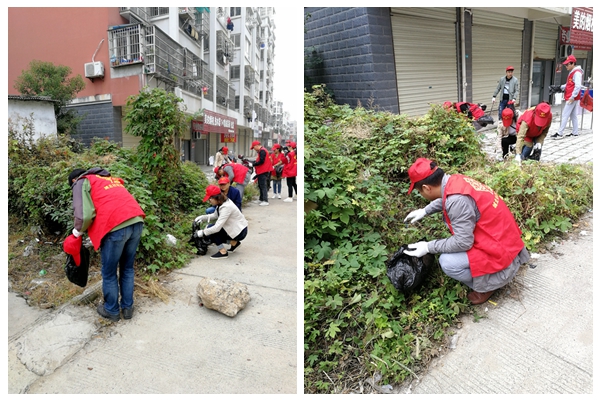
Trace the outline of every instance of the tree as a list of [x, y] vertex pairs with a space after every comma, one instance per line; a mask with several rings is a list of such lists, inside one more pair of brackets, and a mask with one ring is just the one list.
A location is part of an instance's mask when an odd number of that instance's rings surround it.
[[70, 77], [72, 71], [70, 67], [62, 65], [55, 65], [51, 62], [46, 62], [38, 60], [30, 61], [29, 70], [24, 70], [20, 76], [16, 79], [14, 87], [20, 94], [28, 96], [46, 96], [55, 101], [54, 106], [57, 123], [58, 134], [68, 134], [75, 133], [78, 125], [82, 119], [76, 111], [67, 109], [67, 104], [76, 97], [77, 94], [85, 88], [85, 83], [81, 75]]

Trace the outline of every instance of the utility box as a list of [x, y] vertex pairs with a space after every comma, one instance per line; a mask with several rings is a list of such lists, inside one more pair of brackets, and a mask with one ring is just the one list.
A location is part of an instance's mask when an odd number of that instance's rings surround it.
[[85, 77], [88, 78], [93, 78], [104, 77], [104, 66], [102, 62], [98, 61], [98, 62], [85, 63]]

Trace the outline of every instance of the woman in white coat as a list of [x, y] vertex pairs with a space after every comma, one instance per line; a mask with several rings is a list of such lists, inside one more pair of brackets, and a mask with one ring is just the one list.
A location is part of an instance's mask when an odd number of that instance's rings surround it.
[[211, 256], [212, 259], [228, 258], [228, 251], [223, 245], [229, 241], [230, 245], [229, 251], [233, 252], [241, 245], [241, 241], [246, 237], [248, 229], [248, 222], [236, 205], [223, 194], [218, 186], [214, 185], [209, 185], [206, 189], [206, 195], [203, 201], [209, 201], [216, 209], [212, 214], [202, 215], [196, 218], [196, 222], [211, 221], [216, 220], [215, 224], [205, 228], [196, 232], [196, 237], [206, 237], [217, 246], [218, 252]]

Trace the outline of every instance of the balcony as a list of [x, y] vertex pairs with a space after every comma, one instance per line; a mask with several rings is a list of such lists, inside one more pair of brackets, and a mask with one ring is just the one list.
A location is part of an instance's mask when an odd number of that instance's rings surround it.
[[228, 34], [222, 30], [218, 30], [216, 39], [217, 61], [220, 65], [224, 66], [233, 60], [234, 45]]
[[116, 67], [142, 63], [144, 62], [144, 55], [145, 51], [144, 46], [145, 27], [139, 23], [137, 24], [122, 25], [108, 28], [108, 36], [109, 58], [112, 67]]
[[210, 27], [209, 13], [206, 8], [190, 7], [179, 7], [179, 26], [189, 37], [193, 39], [200, 45], [202, 39], [208, 40], [209, 37]]
[[258, 83], [259, 81], [259, 75], [257, 71], [251, 66], [247, 64], [244, 68], [244, 85], [246, 89], [250, 89], [252, 84], [254, 83]]
[[138, 22], [145, 23], [149, 22], [149, 17], [145, 7], [119, 7], [119, 11], [121, 16], [127, 19], [129, 22], [134, 23]]
[[183, 80], [184, 76], [184, 48], [156, 26], [151, 26], [146, 28], [146, 50], [145, 73], [154, 75], [159, 79], [174, 86], [177, 85], [178, 80]]

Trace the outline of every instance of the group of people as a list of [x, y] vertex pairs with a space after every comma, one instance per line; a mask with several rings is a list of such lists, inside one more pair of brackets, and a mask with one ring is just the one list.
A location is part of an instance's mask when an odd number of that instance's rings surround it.
[[[549, 132], [552, 121], [551, 107], [546, 101], [529, 108], [522, 113], [514, 108], [514, 104], [519, 85], [517, 78], [513, 76], [514, 68], [510, 65], [506, 70], [506, 76], [501, 78], [492, 98], [492, 102], [496, 102], [496, 96], [502, 91], [502, 99], [499, 104], [498, 117], [501, 122], [497, 126], [497, 147], [501, 149], [503, 159], [507, 159], [510, 151], [510, 146], [514, 144], [515, 162], [519, 163], [523, 160], [532, 159], [539, 159], [544, 141]], [[573, 131], [565, 136], [578, 136], [577, 103], [582, 97], [583, 69], [576, 65], [576, 58], [570, 54], [563, 63], [568, 71], [567, 82], [559, 87], [562, 91], [565, 103], [562, 114], [559, 130], [550, 136], [555, 139], [562, 139], [567, 122], [571, 119]]]

